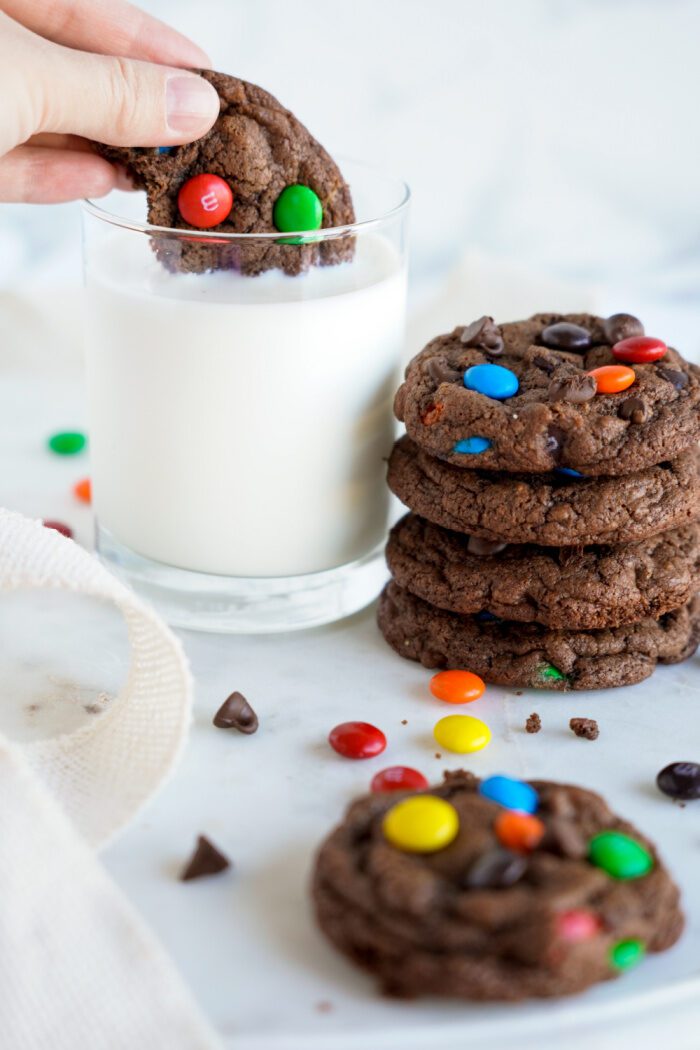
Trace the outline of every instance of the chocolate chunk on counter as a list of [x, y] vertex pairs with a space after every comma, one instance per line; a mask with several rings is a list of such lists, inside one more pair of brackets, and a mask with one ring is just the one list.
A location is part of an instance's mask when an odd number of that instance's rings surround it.
[[525, 729], [528, 734], [534, 734], [540, 732], [542, 727], [541, 718], [538, 713], [534, 712], [528, 716], [525, 725]]
[[570, 718], [569, 726], [576, 736], [590, 740], [594, 740], [598, 738], [599, 734], [599, 728], [597, 722], [593, 719], [580, 717]]
[[217, 874], [231, 867], [231, 863], [225, 855], [208, 839], [204, 835], [199, 835], [195, 849], [180, 877], [180, 881], [188, 881]]
[[235, 691], [223, 703], [214, 717], [213, 724], [218, 728], [226, 729], [233, 728], [247, 735], [255, 733], [259, 727], [259, 720], [253, 708], [241, 692]]

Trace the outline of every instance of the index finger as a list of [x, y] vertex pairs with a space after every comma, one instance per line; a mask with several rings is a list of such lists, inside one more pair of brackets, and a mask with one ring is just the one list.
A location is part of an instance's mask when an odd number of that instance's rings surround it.
[[142, 11], [125, 0], [50, 0], [0, 0], [0, 10], [44, 38], [69, 47], [101, 54], [122, 56], [174, 66], [209, 68], [211, 62], [205, 52], [187, 38], [166, 24]]

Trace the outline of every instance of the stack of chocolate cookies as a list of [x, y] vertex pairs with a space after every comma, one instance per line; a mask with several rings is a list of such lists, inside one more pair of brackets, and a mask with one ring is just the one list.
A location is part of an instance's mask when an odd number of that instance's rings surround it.
[[379, 625], [387, 641], [402, 655], [431, 667], [465, 667], [493, 683], [564, 690], [602, 688], [636, 683], [651, 674], [657, 663], [675, 663], [692, 656], [700, 637], [700, 538], [696, 521], [700, 508], [697, 442], [700, 437], [700, 370], [658, 339], [646, 336], [641, 321], [625, 313], [603, 319], [589, 315], [538, 314], [526, 321], [496, 325], [488, 316], [434, 339], [409, 365], [395, 401], [396, 416], [406, 424], [407, 434], [397, 442], [389, 461], [388, 486], [412, 511], [393, 528], [386, 552], [393, 579], [380, 597]]

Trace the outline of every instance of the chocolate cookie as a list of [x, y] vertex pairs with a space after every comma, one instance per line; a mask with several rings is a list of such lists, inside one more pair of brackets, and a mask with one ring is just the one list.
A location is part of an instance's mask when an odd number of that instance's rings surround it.
[[398, 441], [389, 459], [388, 484], [405, 505], [426, 519], [451, 529], [498, 542], [515, 543], [535, 543], [545, 546], [574, 546], [597, 543], [624, 543], [644, 539], [694, 520], [700, 511], [700, 481], [697, 455], [694, 449], [673, 460], [624, 477], [576, 479], [556, 474], [505, 474], [489, 471], [461, 470], [420, 450], [407, 436]]
[[[536, 817], [530, 819], [540, 840], [529, 851], [504, 847], [503, 818], [514, 815], [480, 792], [480, 780], [462, 771], [446, 774], [443, 783], [418, 796], [409, 793], [373, 794], [358, 799], [321, 847], [316, 860], [313, 882], [314, 907], [322, 930], [342, 953], [376, 976], [385, 994], [403, 997], [436, 996], [475, 1000], [511, 1000], [568, 995], [617, 976], [648, 952], [664, 951], [676, 942], [685, 926], [677, 889], [652, 843], [629, 823], [616, 816], [600, 796], [581, 787], [534, 780]], [[412, 852], [391, 842], [390, 826], [395, 807], [426, 796], [447, 810], [455, 826], [450, 843], [431, 852]], [[618, 851], [625, 852], [624, 875]]]
[[[210, 132], [194, 142], [168, 149], [134, 147], [129, 149], [96, 144], [98, 151], [109, 160], [124, 165], [137, 186], [145, 189], [148, 197], [148, 220], [152, 225], [180, 229], [197, 229], [184, 220], [178, 207], [178, 194], [185, 181], [204, 173], [221, 177], [233, 191], [233, 205], [227, 217], [215, 227], [215, 233], [240, 234], [270, 233], [277, 229], [273, 217], [276, 204], [286, 187], [302, 185], [313, 191], [321, 202], [323, 228], [342, 226], [355, 222], [350, 191], [334, 161], [294, 116], [265, 90], [234, 77], [207, 70], [197, 71], [217, 89], [221, 103], [220, 115]], [[172, 238], [153, 239], [154, 247], [163, 264], [173, 271], [203, 272], [212, 269], [234, 269], [253, 276], [274, 267], [295, 275], [312, 265], [335, 263], [352, 257], [355, 242], [351, 238], [295, 243], [295, 238], [244, 244], [216, 243], [201, 236], [188, 242]]]
[[619, 626], [649, 617], [657, 620], [662, 614], [686, 604], [700, 587], [700, 533], [695, 523], [634, 544], [562, 549], [529, 545], [506, 545], [444, 529], [410, 513], [392, 529], [386, 552], [389, 568], [397, 584], [436, 607], [457, 613], [470, 614], [486, 611], [503, 619], [540, 623], [553, 628], [579, 630]]
[[[416, 442], [428, 452], [462, 468], [539, 472], [564, 468], [588, 475], [623, 475], [671, 459], [696, 443], [700, 437], [700, 369], [657, 340], [645, 340], [660, 347], [620, 348], [619, 334], [629, 330], [588, 314], [538, 314], [528, 320], [495, 326], [488, 317], [435, 339], [410, 363], [395, 400], [395, 412]], [[592, 371], [614, 365], [615, 373], [591, 375]], [[633, 384], [615, 393], [602, 392], [622, 387], [631, 378]], [[632, 324], [642, 331], [641, 323], [630, 317]]]
[[391, 581], [383, 591], [379, 601], [378, 622], [385, 639], [402, 657], [419, 661], [428, 668], [467, 668], [489, 682], [510, 686], [568, 690], [600, 689], [632, 684], [647, 678], [658, 663], [671, 664], [687, 659], [694, 653], [700, 640], [700, 598], [696, 597], [686, 606], [665, 614], [658, 620], [647, 618], [631, 625], [591, 631], [553, 630], [539, 624], [492, 620], [479, 615], [465, 616], [437, 609]]

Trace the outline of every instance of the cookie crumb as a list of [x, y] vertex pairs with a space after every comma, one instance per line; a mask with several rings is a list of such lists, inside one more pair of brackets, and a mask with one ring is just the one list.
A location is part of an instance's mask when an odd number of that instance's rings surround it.
[[402, 725], [407, 725], [408, 723], [409, 722], [405, 719], [402, 719], [401, 722]]
[[436, 752], [435, 754], [435, 758], [439, 760], [442, 758], [442, 754], [440, 752]]
[[526, 732], [530, 734], [539, 733], [542, 727], [541, 719], [538, 713], [532, 712], [526, 720], [525, 727]]
[[570, 728], [576, 736], [590, 740], [594, 740], [598, 738], [599, 734], [599, 728], [597, 722], [593, 719], [579, 717], [577, 718], [572, 718], [569, 723]]
[[321, 1001], [315, 1004], [315, 1008], [318, 1013], [328, 1013], [333, 1011], [334, 1007], [333, 1003], [329, 1001]]
[[204, 836], [200, 835], [193, 853], [180, 876], [181, 881], [188, 881], [216, 874], [229, 868], [232, 862], [208, 839]]
[[521, 696], [523, 695], [523, 691], [521, 690], [516, 690], [515, 695], [517, 696]]

